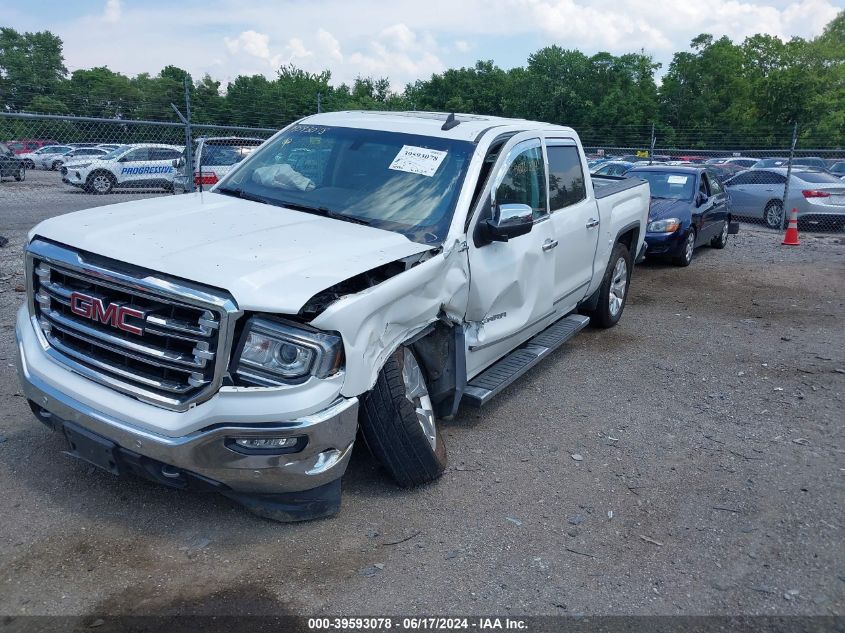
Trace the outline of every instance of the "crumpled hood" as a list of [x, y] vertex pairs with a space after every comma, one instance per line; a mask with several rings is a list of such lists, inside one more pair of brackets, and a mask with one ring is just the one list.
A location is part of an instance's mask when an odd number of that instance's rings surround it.
[[227, 290], [232, 294], [241, 309], [295, 314], [316, 293], [353, 276], [387, 263], [428, 250], [429, 246], [413, 242], [397, 233], [208, 192], [141, 200], [95, 208], [51, 218], [37, 225], [30, 233], [30, 238], [38, 235], [66, 245], [155, 271]]
[[691, 208], [692, 202], [687, 200], [652, 198], [648, 217], [648, 222], [674, 217], [680, 219], [682, 223], [688, 223], [691, 219]]

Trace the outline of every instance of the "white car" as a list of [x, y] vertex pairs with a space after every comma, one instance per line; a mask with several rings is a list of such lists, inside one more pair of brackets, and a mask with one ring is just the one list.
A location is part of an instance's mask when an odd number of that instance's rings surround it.
[[[286, 522], [336, 514], [340, 505], [340, 481], [359, 436], [400, 486], [413, 486], [435, 480], [446, 468], [446, 451], [438, 420], [456, 415], [459, 404], [482, 406], [590, 323], [608, 329], [622, 317], [635, 259], [642, 254], [649, 208], [649, 182], [637, 179], [591, 177], [578, 135], [571, 128], [525, 120], [420, 112], [335, 112], [306, 117], [267, 140], [210, 190], [181, 196], [165, 196], [93, 208], [48, 219], [31, 230], [26, 252], [27, 300], [17, 316], [18, 378], [37, 418], [69, 439], [69, 453], [115, 474], [136, 473], [168, 486], [217, 490], [263, 516]], [[557, 382], [577, 406], [580, 388], [560, 375]], [[621, 336], [608, 343], [624, 356]]]
[[83, 160], [99, 159], [110, 152], [105, 149], [90, 147], [71, 147], [68, 151], [61, 153], [49, 154], [42, 157], [37, 165], [39, 167], [48, 170], [59, 170], [66, 162], [77, 162]]
[[42, 160], [68, 152], [74, 149], [70, 146], [64, 145], [48, 145], [40, 148], [32, 152], [25, 153], [18, 156], [25, 164], [26, 169], [34, 169], [38, 166], [43, 167]]
[[107, 194], [116, 188], [160, 188], [168, 191], [172, 189], [175, 172], [173, 161], [181, 156], [182, 147], [174, 145], [156, 144], [133, 144], [120, 147], [102, 156], [81, 159], [77, 161], [69, 161], [61, 167], [62, 182], [95, 194]]

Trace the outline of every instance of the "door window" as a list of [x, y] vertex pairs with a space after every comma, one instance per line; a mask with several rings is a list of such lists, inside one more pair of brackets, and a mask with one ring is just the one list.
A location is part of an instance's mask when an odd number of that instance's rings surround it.
[[581, 201], [586, 198], [585, 182], [579, 153], [576, 146], [547, 146], [547, 153], [549, 165], [549, 180], [550, 210], [553, 212]]
[[712, 175], [709, 179], [711, 194], [715, 195], [719, 194], [723, 192], [722, 186], [717, 177], [712, 177]]
[[121, 160], [125, 162], [147, 161], [150, 160], [150, 148], [138, 148], [129, 152], [123, 156]]
[[532, 208], [535, 221], [548, 213], [547, 206], [545, 170], [541, 148], [539, 144], [534, 147], [527, 148], [518, 153], [507, 167], [496, 189], [495, 196], [495, 204], [525, 204]]
[[150, 151], [150, 160], [172, 160], [177, 158], [181, 156], [181, 152], [177, 150], [166, 148], [152, 148]]
[[709, 186], [708, 179], [706, 174], [702, 173], [700, 177], [699, 192], [704, 195], [705, 199], [710, 197], [710, 191]]

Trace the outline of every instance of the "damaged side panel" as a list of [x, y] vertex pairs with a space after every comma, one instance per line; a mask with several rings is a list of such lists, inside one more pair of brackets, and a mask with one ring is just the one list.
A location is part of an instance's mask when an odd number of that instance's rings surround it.
[[341, 393], [345, 396], [356, 396], [368, 391], [373, 385], [386, 359], [402, 343], [419, 333], [442, 316], [456, 323], [460, 323], [466, 310], [469, 282], [469, 273], [466, 253], [459, 250], [457, 241], [449, 248], [429, 259], [373, 287], [335, 301], [310, 323], [317, 328], [339, 332], [343, 338], [346, 356], [346, 380]]

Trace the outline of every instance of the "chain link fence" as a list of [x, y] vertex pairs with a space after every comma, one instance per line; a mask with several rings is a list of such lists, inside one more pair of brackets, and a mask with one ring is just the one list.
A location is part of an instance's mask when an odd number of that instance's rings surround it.
[[[211, 186], [266, 139], [276, 132], [275, 128], [193, 124], [177, 110], [180, 121], [150, 121], [0, 112], [0, 140], [4, 140], [0, 165], [0, 205], [12, 214], [34, 209], [44, 212], [54, 206], [56, 213], [147, 196], [187, 192]], [[742, 149], [719, 149], [712, 134], [702, 141], [709, 149], [659, 147], [646, 134], [642, 146], [603, 146], [593, 134], [586, 133], [584, 140], [593, 173], [623, 175], [630, 167], [650, 164], [672, 167], [704, 166], [710, 178], [705, 193], [712, 196], [724, 190], [734, 218], [782, 232], [794, 208], [801, 229], [824, 232], [842, 232], [845, 219], [845, 149], [797, 149], [790, 146], [796, 135], [784, 135], [782, 147]], [[673, 197], [696, 196], [677, 178], [658, 195]]]

